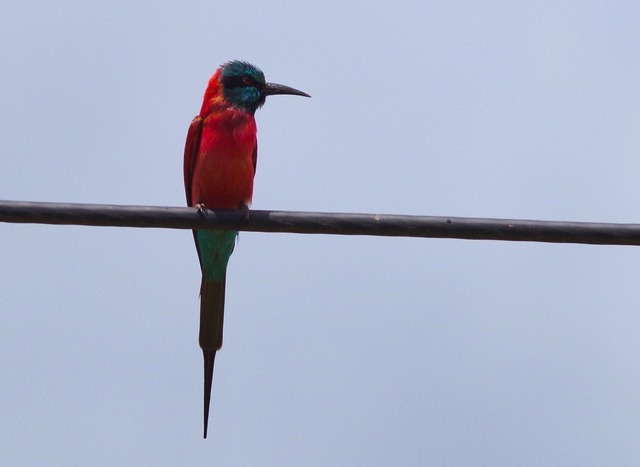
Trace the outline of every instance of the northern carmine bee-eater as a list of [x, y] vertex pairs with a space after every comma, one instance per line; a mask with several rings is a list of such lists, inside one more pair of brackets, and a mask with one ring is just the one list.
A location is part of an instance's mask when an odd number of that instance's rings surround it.
[[[251, 64], [241, 61], [231, 61], [219, 67], [209, 80], [199, 115], [194, 118], [189, 128], [186, 141], [184, 160], [184, 178], [187, 204], [204, 212], [206, 208], [239, 209], [248, 217], [253, 189], [253, 181], [256, 169], [257, 155], [256, 123], [254, 117], [255, 111], [262, 106], [269, 95], [286, 94], [311, 97], [305, 93], [287, 86], [265, 82], [264, 73]], [[226, 271], [229, 258], [233, 251], [238, 232], [231, 231], [194, 230], [193, 233], [202, 273], [200, 293], [200, 319], [199, 342], [204, 358], [204, 438], [207, 437], [209, 410], [215, 355], [222, 345]]]

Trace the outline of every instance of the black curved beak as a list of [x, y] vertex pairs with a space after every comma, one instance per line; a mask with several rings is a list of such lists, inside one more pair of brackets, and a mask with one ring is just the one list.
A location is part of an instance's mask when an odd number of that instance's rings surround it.
[[265, 96], [272, 95], [296, 95], [306, 97], [312, 97], [306, 93], [288, 86], [274, 83], [266, 83], [262, 91]]

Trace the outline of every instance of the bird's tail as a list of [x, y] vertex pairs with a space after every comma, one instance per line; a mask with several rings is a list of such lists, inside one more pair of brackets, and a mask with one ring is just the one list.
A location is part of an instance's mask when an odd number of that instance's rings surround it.
[[210, 404], [213, 375], [214, 364], [216, 352], [215, 350], [207, 350], [203, 349], [204, 365], [204, 431], [203, 438], [207, 438]]
[[214, 365], [216, 351], [222, 347], [225, 288], [225, 279], [218, 281], [206, 281], [203, 277], [200, 294], [201, 295], [200, 318], [199, 343], [203, 351], [204, 363], [204, 438], [207, 438], [209, 412]]

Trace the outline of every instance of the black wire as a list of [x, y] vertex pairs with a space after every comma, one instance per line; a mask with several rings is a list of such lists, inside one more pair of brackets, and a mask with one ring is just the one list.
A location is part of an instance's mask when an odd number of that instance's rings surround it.
[[623, 224], [474, 218], [364, 214], [275, 211], [251, 210], [246, 220], [242, 212], [229, 210], [207, 210], [202, 214], [194, 208], [31, 202], [0, 201], [0, 222], [151, 228], [240, 230], [245, 231], [345, 235], [357, 235], [465, 239], [618, 245], [640, 245], [640, 224]]

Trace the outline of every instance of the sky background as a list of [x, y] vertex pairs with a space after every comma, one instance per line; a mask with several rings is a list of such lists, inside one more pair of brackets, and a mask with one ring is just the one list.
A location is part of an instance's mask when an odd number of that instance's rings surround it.
[[[558, 245], [510, 242], [242, 233], [228, 270], [224, 346], [216, 361], [209, 438], [202, 440], [202, 355], [197, 343], [199, 270], [191, 232], [173, 230], [0, 224], [0, 465], [379, 466], [619, 466], [640, 465], [640, 250], [633, 247]], [[260, 148], [253, 207], [257, 209], [378, 213], [640, 223], [640, 3], [636, 1], [489, 1], [303, 2], [288, 0], [231, 2], [29, 1], [4, 0], [0, 22], [0, 199], [13, 200], [183, 206], [182, 155], [187, 127], [199, 109], [206, 82], [217, 66], [231, 59], [246, 59], [262, 68], [268, 79], [309, 92], [314, 98], [272, 97], [257, 114]]]

